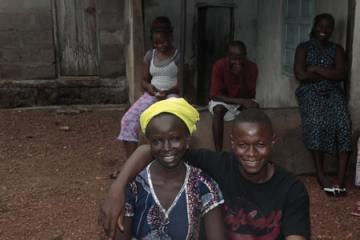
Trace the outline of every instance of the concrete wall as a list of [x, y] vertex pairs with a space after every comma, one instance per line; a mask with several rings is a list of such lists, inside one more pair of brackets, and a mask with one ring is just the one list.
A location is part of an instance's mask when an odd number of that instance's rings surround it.
[[125, 49], [127, 42], [127, 26], [124, 15], [124, 1], [113, 0], [101, 1], [96, 1], [96, 27], [100, 60], [98, 76], [82, 76], [78, 77], [68, 76], [61, 76], [59, 71], [60, 61], [59, 54], [56, 54], [57, 46], [57, 31], [54, 4], [54, 0], [36, 0], [32, 1], [20, 0], [1, 0], [0, 5], [0, 107], [14, 107], [38, 105], [71, 104], [123, 103], [127, 101]]
[[56, 77], [55, 64], [55, 59], [53, 45], [51, 6], [51, 1], [45, 0], [30, 1], [20, 0], [3, 0], [0, 4], [0, 81], [4, 79], [48, 79]]
[[113, 0], [108, 0], [104, 1], [97, 1], [98, 15], [98, 22], [100, 38], [99, 37], [100, 53], [100, 76], [105, 77], [115, 77], [126, 76], [125, 48], [128, 43], [128, 36], [127, 21], [124, 15], [125, 1]]

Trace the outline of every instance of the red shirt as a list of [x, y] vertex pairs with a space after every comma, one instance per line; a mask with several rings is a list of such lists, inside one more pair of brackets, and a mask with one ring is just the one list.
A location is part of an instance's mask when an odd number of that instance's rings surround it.
[[237, 98], [255, 98], [256, 92], [256, 81], [258, 74], [258, 70], [256, 64], [246, 59], [244, 66], [245, 76], [245, 80], [242, 84], [238, 77], [238, 76], [230, 72], [230, 66], [228, 57], [217, 60], [213, 66], [212, 71], [212, 76], [210, 92], [210, 99], [218, 95], [224, 95], [228, 97]]

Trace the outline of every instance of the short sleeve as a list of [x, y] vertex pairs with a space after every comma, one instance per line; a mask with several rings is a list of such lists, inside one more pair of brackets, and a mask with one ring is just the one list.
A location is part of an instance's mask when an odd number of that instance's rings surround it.
[[200, 178], [201, 182], [200, 186], [201, 198], [202, 207], [201, 212], [201, 216], [203, 216], [210, 211], [224, 202], [223, 196], [219, 187], [217, 183], [211, 177], [206, 174], [202, 172], [201, 171]]
[[137, 194], [137, 187], [135, 182], [132, 182], [128, 184], [126, 191], [125, 207], [125, 211], [124, 215], [128, 217], [130, 217], [134, 216], [135, 202], [136, 202]]
[[145, 64], [151, 65], [150, 64], [151, 61], [152, 55], [153, 50], [151, 49], [152, 50], [148, 50], [145, 55], [143, 60]]
[[305, 237], [307, 240], [310, 236], [310, 226], [309, 203], [309, 197], [306, 189], [303, 183], [299, 180], [297, 180], [289, 191], [288, 194], [288, 198], [285, 204], [286, 204], [284, 212], [283, 223], [283, 232], [285, 236], [294, 235], [299, 235]]

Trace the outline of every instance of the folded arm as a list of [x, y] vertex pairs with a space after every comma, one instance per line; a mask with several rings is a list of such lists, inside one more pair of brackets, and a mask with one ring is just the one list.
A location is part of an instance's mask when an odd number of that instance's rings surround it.
[[301, 45], [299, 45], [296, 49], [294, 63], [294, 73], [297, 80], [301, 82], [305, 82], [318, 79], [321, 77], [320, 75], [312, 71], [308, 71], [307, 67], [306, 66], [306, 52], [305, 48]]
[[307, 70], [319, 75], [323, 78], [330, 80], [338, 81], [342, 81], [347, 78], [346, 67], [346, 59], [344, 50], [341, 46], [337, 46], [336, 51], [335, 64], [335, 68], [327, 68], [316, 65], [317, 66], [308, 66]]

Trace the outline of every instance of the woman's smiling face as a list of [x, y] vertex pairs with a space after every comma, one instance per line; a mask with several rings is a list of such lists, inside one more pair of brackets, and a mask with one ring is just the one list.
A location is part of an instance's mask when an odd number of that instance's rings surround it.
[[183, 161], [183, 157], [186, 150], [189, 145], [190, 141], [190, 135], [188, 129], [184, 123], [179, 118], [174, 115], [166, 113], [164, 113], [155, 117], [150, 121], [146, 130], [146, 135], [150, 142], [151, 150], [153, 157], [159, 162], [162, 167], [169, 169], [176, 168]]
[[334, 24], [332, 20], [324, 17], [317, 22], [314, 27], [315, 34], [315, 38], [321, 41], [327, 41], [331, 36], [334, 29]]

